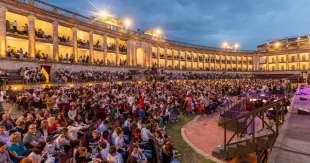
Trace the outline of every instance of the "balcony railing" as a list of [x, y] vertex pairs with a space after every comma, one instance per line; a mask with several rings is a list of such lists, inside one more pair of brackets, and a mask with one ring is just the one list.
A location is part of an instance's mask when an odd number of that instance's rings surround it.
[[103, 51], [104, 50], [102, 45], [98, 44], [94, 44], [96, 45], [93, 45], [93, 49], [99, 51]]
[[78, 40], [77, 43], [79, 48], [84, 48], [89, 49], [89, 41], [87, 40], [88, 41], [82, 40]]
[[127, 46], [123, 45], [120, 45], [119, 48], [119, 52], [123, 54], [126, 54], [127, 52]]
[[41, 29], [37, 29], [39, 30], [35, 30], [35, 35], [37, 40], [45, 42], [53, 42], [53, 39], [51, 35], [46, 34], [44, 33], [46, 32]]
[[152, 58], [157, 58], [157, 54], [156, 53], [152, 53]]
[[26, 24], [23, 26], [18, 26], [14, 25], [10, 22], [7, 19], [6, 22], [6, 30], [8, 34], [18, 35], [23, 37], [28, 36], [29, 31], [28, 30], [28, 25]]
[[115, 52], [116, 50], [116, 45], [114, 44], [110, 44], [112, 45], [108, 45], [107, 49], [108, 51]]
[[59, 45], [60, 44], [70, 46], [72, 45], [72, 40], [71, 42], [69, 35], [68, 37], [64, 36], [58, 36]]
[[35, 60], [43, 61], [47, 61], [48, 59], [49, 54], [48, 56], [48, 54], [40, 51], [38, 51], [35, 55]]

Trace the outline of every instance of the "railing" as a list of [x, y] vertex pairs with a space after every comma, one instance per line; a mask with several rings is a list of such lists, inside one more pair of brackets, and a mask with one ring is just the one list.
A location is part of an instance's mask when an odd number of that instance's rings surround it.
[[[285, 108], [280, 99], [279, 101], [273, 102], [262, 107], [254, 109], [253, 111], [244, 113], [239, 116], [226, 120], [223, 121], [224, 131], [224, 151], [227, 152], [229, 148], [230, 147], [238, 144], [242, 142], [242, 140], [251, 142], [255, 144], [256, 142], [256, 135], [258, 131], [256, 126], [255, 124], [255, 120], [259, 119], [260, 120], [262, 125], [260, 131], [264, 129], [268, 129], [271, 135], [277, 136], [279, 128], [279, 125], [283, 123], [284, 121], [284, 113]], [[231, 124], [233, 123], [237, 124], [236, 125], [233, 131], [233, 135], [229, 138], [227, 138], [227, 125]], [[268, 121], [266, 119], [266, 114], [272, 109], [273, 109], [274, 117], [272, 117], [272, 119], [275, 123], [274, 125]]]

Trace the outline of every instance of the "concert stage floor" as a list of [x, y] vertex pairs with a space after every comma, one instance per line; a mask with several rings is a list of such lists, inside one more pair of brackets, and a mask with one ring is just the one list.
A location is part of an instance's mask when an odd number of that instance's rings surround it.
[[[299, 91], [306, 94], [298, 95], [298, 90], [292, 100], [292, 107], [289, 112], [287, 119], [284, 124], [279, 131], [279, 135], [273, 148], [268, 163], [310, 163], [310, 115], [303, 115], [297, 114], [298, 108], [304, 108], [310, 110], [310, 85]], [[307, 98], [307, 100], [300, 100], [300, 97]]]

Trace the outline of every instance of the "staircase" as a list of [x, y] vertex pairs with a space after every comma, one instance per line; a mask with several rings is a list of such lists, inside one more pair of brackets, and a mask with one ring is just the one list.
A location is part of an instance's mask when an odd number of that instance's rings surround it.
[[212, 155], [217, 158], [223, 160], [225, 160], [233, 158], [240, 155], [246, 155], [244, 154], [254, 153], [258, 151], [262, 151], [264, 150], [272, 147], [274, 143], [276, 138], [276, 134], [275, 134], [270, 130], [266, 129], [261, 131], [256, 134], [254, 140], [252, 136], [253, 135], [248, 135], [239, 139], [232, 141], [230, 145], [226, 146], [227, 150], [224, 149], [224, 146], [219, 146], [212, 151]]
[[[252, 153], [256, 153], [258, 163], [265, 162], [268, 157], [268, 149], [271, 149], [277, 138], [279, 125], [284, 122], [284, 115], [285, 107], [280, 100], [279, 101], [273, 102], [262, 107], [257, 108], [250, 112], [246, 112], [238, 116], [227, 119], [222, 119], [221, 125], [224, 129], [224, 141], [223, 145], [219, 145], [212, 151], [212, 155], [217, 158], [221, 160], [226, 160], [231, 159], [238, 156]], [[275, 117], [271, 119], [266, 117], [267, 114], [270, 108], [274, 108], [275, 112]], [[229, 137], [227, 135], [227, 130], [233, 131], [233, 135]], [[259, 120], [262, 125], [258, 129], [256, 124]], [[234, 123], [236, 125], [230, 125]]]

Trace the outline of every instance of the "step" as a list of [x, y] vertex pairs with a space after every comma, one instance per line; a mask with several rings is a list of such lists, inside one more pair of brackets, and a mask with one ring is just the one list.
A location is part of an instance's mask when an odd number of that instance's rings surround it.
[[231, 142], [233, 144], [228, 145], [226, 151], [224, 151], [224, 147], [223, 146], [219, 146], [215, 148], [212, 152], [212, 155], [217, 158], [220, 159], [224, 160], [232, 158], [236, 156], [255, 152], [258, 150], [263, 150], [269, 148], [271, 148], [275, 140], [275, 136], [272, 131], [268, 130], [270, 131], [265, 130], [267, 131], [262, 131], [255, 134], [255, 140], [253, 143], [252, 136], [253, 135], [248, 135], [244, 137]]

